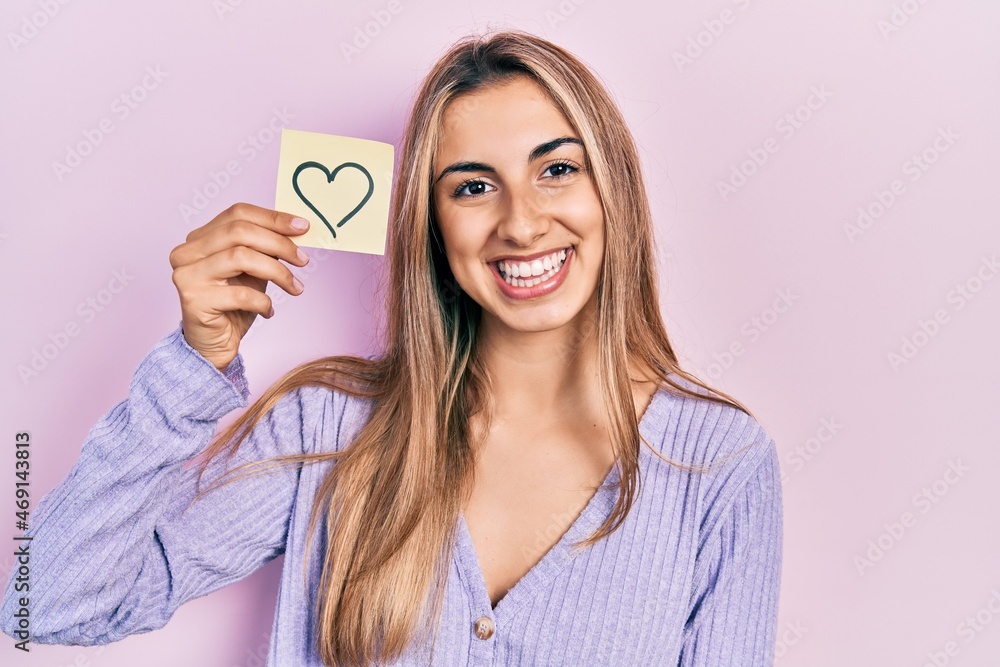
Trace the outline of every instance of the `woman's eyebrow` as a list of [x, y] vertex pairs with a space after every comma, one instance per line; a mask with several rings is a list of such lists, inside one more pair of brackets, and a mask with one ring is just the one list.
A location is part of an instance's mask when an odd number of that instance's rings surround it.
[[[564, 136], [540, 144], [531, 150], [528, 157], [528, 163], [532, 162], [544, 156], [559, 147], [565, 144], [575, 144], [582, 147], [584, 143], [579, 139], [574, 137]], [[484, 163], [471, 161], [455, 162], [443, 170], [435, 180], [435, 184], [448, 174], [454, 172], [472, 172], [479, 171], [483, 172], [496, 173], [496, 170], [491, 166]]]

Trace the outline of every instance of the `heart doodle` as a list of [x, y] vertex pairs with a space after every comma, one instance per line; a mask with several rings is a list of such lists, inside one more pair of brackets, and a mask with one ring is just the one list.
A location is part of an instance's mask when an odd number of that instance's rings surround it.
[[315, 168], [320, 169], [327, 177], [327, 183], [332, 183], [339, 172], [346, 168], [353, 168], [362, 172], [368, 180], [368, 191], [360, 202], [345, 216], [335, 226], [339, 228], [359, 212], [371, 197], [374, 191], [374, 182], [372, 176], [364, 166], [354, 162], [346, 162], [339, 165], [331, 172], [323, 164], [313, 161], [301, 163], [295, 170], [292, 177], [292, 183], [295, 193], [322, 221], [330, 231], [335, 239], [337, 235], [334, 228], [323, 214], [302, 192], [297, 182], [299, 174], [306, 169]]

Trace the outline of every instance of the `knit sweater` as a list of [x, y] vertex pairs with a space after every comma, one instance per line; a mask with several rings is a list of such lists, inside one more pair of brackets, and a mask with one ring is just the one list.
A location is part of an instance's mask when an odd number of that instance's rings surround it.
[[[464, 517], [458, 514], [456, 545], [446, 583], [443, 612], [431, 659], [428, 646], [413, 646], [395, 665], [539, 667], [561, 665], [754, 667], [773, 664], [781, 568], [783, 528], [780, 477], [775, 443], [758, 423], [740, 410], [700, 398], [684, 396], [659, 388], [641, 418], [640, 431], [653, 448], [670, 459], [703, 466], [736, 453], [708, 473], [687, 472], [660, 460], [642, 444], [640, 459], [641, 490], [625, 522], [611, 536], [573, 556], [571, 544], [592, 534], [609, 514], [617, 497], [618, 465], [557, 543], [492, 607]], [[187, 344], [179, 327], [156, 343], [135, 371], [128, 394], [91, 428], [74, 468], [38, 505], [31, 517], [30, 629], [32, 642], [81, 645], [103, 644], [163, 627], [181, 604], [242, 579], [281, 553], [284, 560], [267, 665], [271, 667], [320, 667], [312, 618], [326, 534], [317, 529], [307, 564], [303, 559], [312, 501], [331, 462], [286, 468], [234, 482], [189, 505], [195, 490], [195, 467], [182, 465], [209, 444], [221, 416], [248, 405], [249, 392], [242, 353], [222, 373]], [[202, 483], [228, 467], [281, 454], [341, 450], [348, 446], [370, 412], [370, 401], [318, 387], [302, 387], [285, 395], [253, 430], [228, 464], [217, 458]], [[14, 637], [18, 598], [11, 575], [0, 609], [0, 628]]]

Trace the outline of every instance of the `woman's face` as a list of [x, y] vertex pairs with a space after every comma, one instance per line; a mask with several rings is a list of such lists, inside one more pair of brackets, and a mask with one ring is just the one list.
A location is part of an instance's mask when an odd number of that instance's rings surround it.
[[596, 308], [596, 288], [604, 252], [603, 209], [589, 173], [585, 171], [585, 150], [571, 125], [540, 86], [525, 76], [454, 98], [446, 108], [434, 168], [433, 202], [450, 267], [461, 288], [483, 308], [484, 326], [500, 324], [522, 332], [551, 330], [567, 324], [587, 308]]

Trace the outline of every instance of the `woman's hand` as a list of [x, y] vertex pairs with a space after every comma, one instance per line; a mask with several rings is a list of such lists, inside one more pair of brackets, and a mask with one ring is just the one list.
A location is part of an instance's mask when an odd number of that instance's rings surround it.
[[185, 242], [171, 250], [169, 260], [173, 269], [172, 280], [179, 293], [182, 315], [182, 330], [187, 343], [223, 371], [237, 355], [240, 342], [259, 313], [269, 319], [273, 314], [271, 299], [264, 293], [269, 279], [293, 296], [302, 293], [303, 286], [279, 259], [302, 267], [310, 260], [288, 236], [301, 234], [308, 230], [308, 221], [302, 229], [292, 226], [292, 215], [244, 203], [236, 203], [206, 224], [190, 232]]

